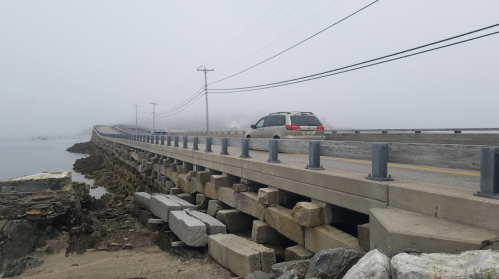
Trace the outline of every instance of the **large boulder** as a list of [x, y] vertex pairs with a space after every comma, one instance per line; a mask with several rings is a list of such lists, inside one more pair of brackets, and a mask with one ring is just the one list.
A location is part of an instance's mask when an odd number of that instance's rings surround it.
[[315, 277], [323, 279], [341, 279], [352, 266], [355, 265], [362, 256], [362, 254], [356, 250], [351, 248], [337, 248], [333, 249], [325, 249], [316, 254], [311, 258], [310, 263], [305, 279], [309, 279]]
[[387, 256], [375, 249], [369, 252], [356, 263], [346, 274], [343, 278], [344, 279], [370, 278], [371, 279], [390, 279], [390, 260]]
[[436, 278], [497, 278], [498, 274], [497, 263], [499, 263], [499, 252], [488, 250], [475, 250], [461, 253], [462, 254], [445, 254], [441, 253], [423, 254], [415, 254], [401, 253], [395, 256], [391, 260], [392, 272], [392, 278], [403, 279]]
[[293, 269], [284, 273], [284, 274], [277, 278], [278, 279], [302, 279], [303, 277], [304, 276], [300, 276], [299, 272], [295, 269]]
[[275, 279], [279, 278], [289, 271], [294, 270], [296, 270], [299, 274], [303, 275], [299, 278], [303, 278], [309, 268], [310, 260], [296, 260], [298, 261], [293, 261], [283, 262], [272, 265], [270, 273], [271, 278]]

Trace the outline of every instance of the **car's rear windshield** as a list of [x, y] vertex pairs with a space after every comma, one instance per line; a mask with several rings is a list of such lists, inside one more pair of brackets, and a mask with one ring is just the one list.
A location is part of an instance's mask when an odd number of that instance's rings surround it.
[[315, 116], [305, 116], [301, 115], [299, 116], [291, 116], [291, 125], [306, 126], [318, 126], [322, 125], [318, 118]]

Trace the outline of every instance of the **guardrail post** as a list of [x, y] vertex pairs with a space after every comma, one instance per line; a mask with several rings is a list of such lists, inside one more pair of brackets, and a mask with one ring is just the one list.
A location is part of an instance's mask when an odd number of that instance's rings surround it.
[[393, 181], [390, 174], [388, 176], [388, 165], [387, 167], [388, 159], [388, 143], [372, 143], [372, 174], [368, 175], [367, 179], [379, 181]]
[[156, 135], [154, 136], [155, 140], [155, 144], [159, 144], [159, 136]]
[[199, 150], [198, 145], [198, 137], [193, 137], [193, 146], [192, 150]]
[[481, 162], [480, 185], [480, 190], [473, 195], [477, 196], [494, 199], [499, 199], [499, 176], [498, 161], [499, 147], [481, 147]]
[[278, 163], [282, 162], [278, 159], [278, 140], [276, 139], [270, 139], [269, 142], [269, 159], [266, 161], [269, 163]]
[[171, 136], [168, 135], [166, 138], [167, 142], [166, 146], [167, 144], [167, 146], [171, 146]]
[[221, 151], [220, 155], [231, 155], [228, 152], [228, 139], [226, 138], [221, 138]]
[[309, 141], [309, 163], [306, 168], [306, 169], [313, 170], [324, 170], [324, 169], [320, 163], [320, 141]]
[[148, 135], [146, 137], [146, 142], [149, 143], [151, 142], [151, 137], [152, 136]]
[[205, 152], [212, 152], [212, 137], [206, 137], [206, 148]]
[[249, 154], [249, 138], [242, 138], [241, 141], [241, 154], [240, 158], [251, 158], [251, 156]]
[[161, 137], [160, 144], [163, 145], [165, 144], [165, 137], [163, 134]]
[[183, 147], [181, 148], [187, 149], [188, 147], [188, 138], [187, 136], [183, 136]]
[[174, 147], [179, 147], [179, 137], [178, 136], [174, 136]]

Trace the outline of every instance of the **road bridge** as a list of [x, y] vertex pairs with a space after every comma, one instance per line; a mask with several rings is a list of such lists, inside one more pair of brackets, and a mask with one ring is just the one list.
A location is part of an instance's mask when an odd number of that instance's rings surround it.
[[[390, 165], [390, 172], [396, 173], [394, 181], [375, 181], [366, 179], [366, 174], [372, 170], [366, 160], [320, 157], [324, 170], [305, 169], [305, 160], [315, 162], [303, 154], [304, 142], [279, 140], [279, 150], [295, 150], [297, 154], [279, 154], [280, 163], [268, 163], [269, 154], [263, 146], [270, 144], [265, 139], [250, 139], [247, 146], [240, 138], [213, 138], [211, 149], [210, 138], [180, 136], [154, 137], [141, 135], [109, 134], [110, 127], [97, 126], [93, 137], [102, 147], [114, 150], [127, 165], [143, 170], [145, 165], [153, 168], [158, 164], [150, 179], [168, 177], [187, 194], [202, 193], [213, 199], [221, 198], [231, 204], [231, 199], [226, 200], [228, 191], [233, 198], [239, 194], [228, 187], [215, 187], [208, 182], [200, 188], [186, 186], [192, 182], [192, 173], [201, 172], [219, 173], [237, 182], [254, 183], [285, 195], [291, 195], [303, 200], [322, 204], [325, 210], [335, 216], [336, 221], [329, 220], [323, 227], [303, 227], [289, 222], [291, 212], [286, 210], [287, 204], [279, 202], [276, 206], [283, 209], [277, 215], [281, 223], [290, 225], [282, 228], [279, 224], [269, 224], [282, 234], [312, 251], [338, 243], [349, 246], [350, 241], [338, 239], [338, 224], [358, 225], [363, 226], [364, 234], [359, 231], [351, 232], [352, 237], [359, 237], [359, 243], [368, 241], [370, 249], [376, 248], [388, 253], [407, 248], [414, 248], [424, 252], [455, 252], [480, 248], [499, 236], [499, 222], [495, 221], [499, 215], [499, 201], [474, 195], [478, 189], [483, 190], [478, 170], [462, 170], [435, 167], [443, 160], [424, 161], [432, 163], [428, 166], [396, 164]], [[264, 221], [262, 210], [272, 215], [276, 208], [259, 205], [257, 197], [262, 193], [258, 190], [248, 196], [256, 198], [238, 207], [235, 202], [233, 207]], [[458, 164], [474, 168], [480, 161], [480, 147], [470, 149], [457, 157], [443, 157], [449, 160], [463, 160], [467, 162]], [[332, 141], [322, 141], [320, 151], [323, 155], [331, 150]], [[358, 172], [341, 169], [346, 163], [364, 167]], [[440, 148], [438, 152], [453, 151], [456, 146], [430, 146], [429, 149]], [[155, 158], [156, 164], [140, 159], [140, 154], [149, 154]], [[388, 149], [388, 154], [404, 151], [400, 144]], [[422, 176], [430, 173], [434, 176], [429, 184]], [[188, 174], [191, 180], [182, 182], [182, 173]], [[289, 231], [292, 227], [302, 233], [297, 236]], [[194, 150], [196, 140], [199, 150]], [[471, 154], [479, 159], [469, 159]], [[365, 227], [369, 232], [366, 240]], [[213, 152], [204, 152], [210, 148]], [[459, 180], [468, 182], [459, 184]], [[411, 174], [413, 179], [407, 179]]]

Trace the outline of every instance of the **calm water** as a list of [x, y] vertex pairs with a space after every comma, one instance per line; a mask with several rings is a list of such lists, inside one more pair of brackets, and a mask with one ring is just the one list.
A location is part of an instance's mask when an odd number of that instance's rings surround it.
[[[80, 142], [86, 142], [90, 140], [90, 135], [85, 136], [62, 138], [51, 138], [47, 140], [33, 139], [5, 139], [0, 142], [0, 181], [42, 172], [46, 171], [51, 172], [71, 172], [73, 181], [84, 182], [93, 186], [93, 180], [86, 179], [84, 176], [74, 171], [72, 166], [77, 159], [86, 157], [89, 155], [66, 152], [66, 149]], [[91, 194], [98, 197], [107, 192], [105, 188], [99, 187], [96, 189], [91, 189]]]

